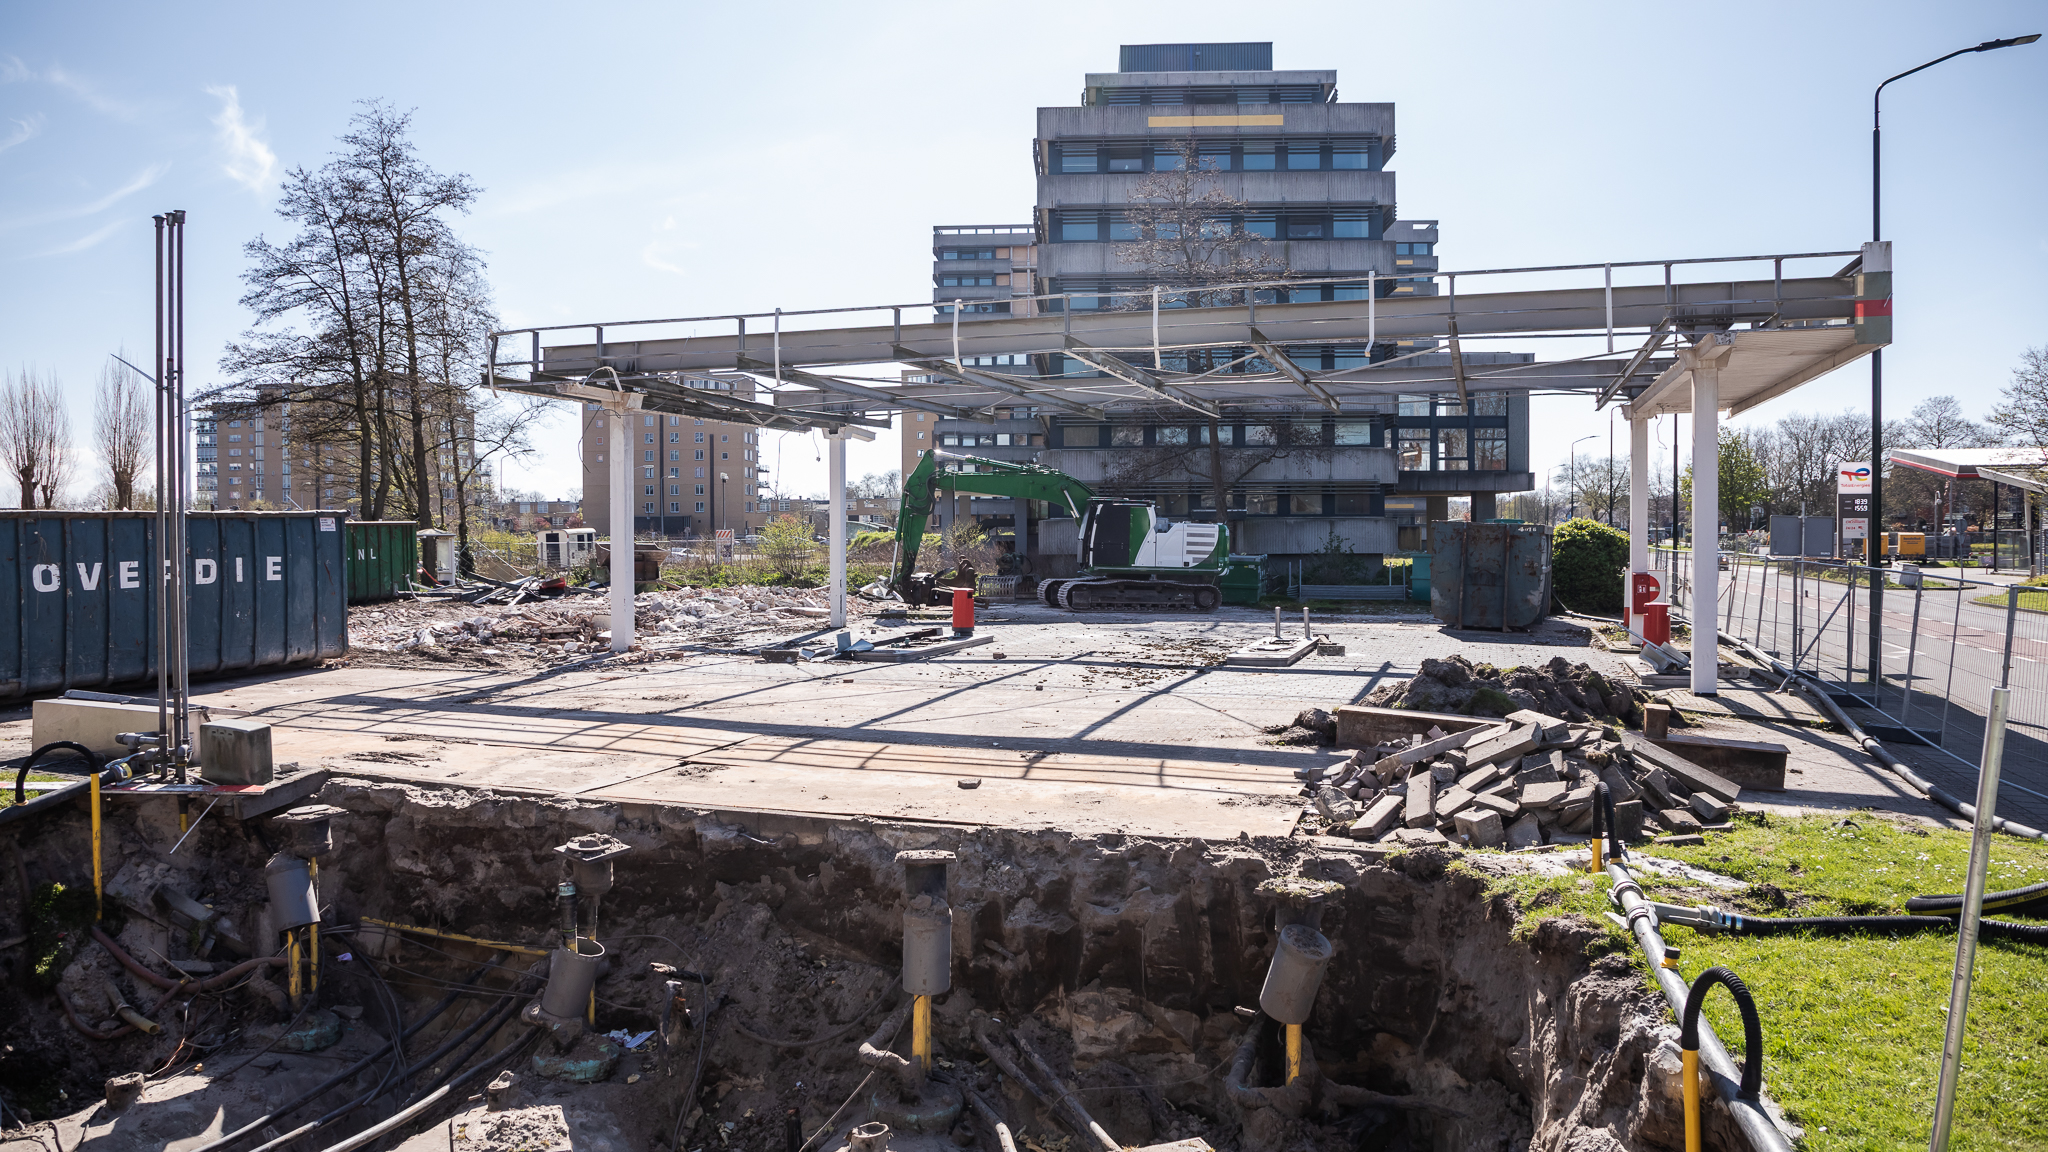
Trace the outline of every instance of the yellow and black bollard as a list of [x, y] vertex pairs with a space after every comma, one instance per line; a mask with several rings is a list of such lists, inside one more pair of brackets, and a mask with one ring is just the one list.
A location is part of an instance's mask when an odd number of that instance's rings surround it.
[[1740, 1087], [1740, 1098], [1756, 1101], [1761, 1091], [1762, 1039], [1760, 1021], [1752, 997], [1742, 980], [1727, 968], [1718, 966], [1705, 970], [1691, 985], [1681, 1017], [1681, 1044], [1686, 1152], [1701, 1152], [1699, 1073], [1699, 1013], [1706, 994], [1716, 983], [1726, 986], [1735, 1000], [1744, 1020], [1744, 1057]]

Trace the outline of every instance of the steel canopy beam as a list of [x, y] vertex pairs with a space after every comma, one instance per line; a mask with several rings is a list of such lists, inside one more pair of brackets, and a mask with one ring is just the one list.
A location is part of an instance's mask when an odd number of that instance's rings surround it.
[[[782, 380], [825, 391], [843, 394], [881, 403], [893, 407], [903, 406], [920, 409], [954, 419], [969, 419], [971, 414], [965, 409], [921, 399], [899, 397], [882, 390], [854, 384], [783, 365], [778, 373]], [[742, 353], [736, 357], [740, 370], [757, 375], [776, 376], [778, 371], [773, 364], [761, 362]]]
[[765, 405], [705, 390], [681, 388], [665, 380], [625, 377], [622, 381], [627, 387], [616, 389], [587, 384], [583, 381], [545, 378], [528, 381], [493, 376], [491, 386], [499, 390], [544, 398], [608, 402], [623, 393], [631, 407], [667, 414], [720, 419], [738, 419], [767, 429], [797, 431], [853, 425], [885, 429], [889, 424], [839, 413]]
[[1253, 346], [1268, 363], [1272, 364], [1284, 375], [1311, 394], [1332, 411], [1340, 411], [1340, 402], [1328, 391], [1313, 380], [1308, 372], [1300, 367], [1285, 351], [1262, 334], [1256, 326], [1247, 326], [1252, 338]]
[[1102, 418], [1104, 414], [1100, 408], [1067, 399], [1042, 391], [1035, 391], [1023, 384], [997, 375], [956, 366], [949, 360], [929, 357], [898, 346], [897, 350], [903, 363], [965, 383], [983, 387], [1096, 418]]
[[1181, 390], [1170, 387], [1153, 374], [1103, 350], [1094, 348], [1067, 336], [1065, 344], [1069, 354], [1096, 369], [1146, 390], [1159, 397], [1211, 416], [1220, 415], [1220, 406], [1183, 394]]

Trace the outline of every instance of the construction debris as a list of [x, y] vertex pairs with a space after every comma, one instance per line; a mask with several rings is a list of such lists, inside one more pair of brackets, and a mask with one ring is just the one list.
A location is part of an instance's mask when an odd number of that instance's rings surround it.
[[1366, 697], [1365, 705], [1478, 716], [1503, 716], [1524, 709], [1579, 723], [1609, 718], [1639, 725], [1641, 708], [1651, 698], [1640, 690], [1602, 675], [1585, 664], [1573, 664], [1557, 656], [1540, 668], [1520, 667], [1501, 669], [1454, 654], [1446, 659], [1425, 659], [1418, 674], [1407, 681], [1384, 685]]
[[1643, 738], [1520, 708], [1496, 723], [1449, 734], [1435, 728], [1402, 742], [1361, 749], [1336, 766], [1306, 773], [1306, 792], [1327, 833], [1361, 840], [1513, 848], [1586, 841], [1594, 826], [1598, 785], [1604, 784], [1613, 803], [1616, 830], [1623, 840], [1642, 840], [1650, 830], [1689, 835], [1726, 822], [1740, 797], [1739, 786]]
[[[578, 588], [557, 599], [492, 606], [456, 599], [403, 601], [357, 607], [350, 612], [350, 647], [358, 652], [426, 657], [441, 662], [458, 662], [465, 658], [517, 658], [552, 663], [610, 650], [610, 614], [602, 592]], [[635, 598], [636, 647], [646, 650], [680, 649], [706, 643], [728, 645], [747, 632], [787, 632], [793, 627], [810, 627], [830, 614], [825, 590], [738, 586], [729, 588], [687, 588], [639, 593]], [[488, 589], [514, 601], [529, 590], [522, 584]], [[849, 617], [858, 615], [864, 606], [848, 601]]]

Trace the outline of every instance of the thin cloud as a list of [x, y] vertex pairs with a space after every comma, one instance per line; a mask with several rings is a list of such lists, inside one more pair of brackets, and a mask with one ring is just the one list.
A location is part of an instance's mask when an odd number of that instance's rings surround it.
[[213, 118], [219, 143], [228, 155], [222, 169], [226, 175], [253, 191], [261, 192], [266, 188], [276, 164], [276, 155], [261, 138], [264, 123], [259, 119], [252, 122], [243, 114], [236, 86], [208, 86], [204, 91], [222, 101], [221, 111]]
[[110, 117], [128, 121], [138, 120], [146, 106], [109, 96], [91, 81], [58, 65], [39, 71], [28, 66], [17, 56], [8, 56], [0, 66], [0, 83], [42, 82], [62, 90], [94, 110]]
[[158, 163], [145, 169], [121, 187], [89, 203], [69, 208], [27, 216], [16, 217], [0, 225], [0, 230], [11, 230], [16, 228], [40, 225], [95, 215], [106, 210], [122, 200], [155, 184], [169, 168], [169, 163]]
[[4, 152], [29, 140], [40, 134], [44, 118], [39, 112], [22, 119], [13, 119], [9, 121], [16, 126], [15, 130], [6, 137], [0, 140], [0, 152]]
[[97, 245], [130, 222], [127, 218], [119, 218], [80, 238], [64, 245], [36, 254], [37, 257], [48, 257], [66, 255], [84, 251]]
[[657, 270], [678, 275], [687, 275], [686, 269], [661, 258], [657, 253], [655, 245], [650, 245], [643, 251], [642, 256], [643, 263]]

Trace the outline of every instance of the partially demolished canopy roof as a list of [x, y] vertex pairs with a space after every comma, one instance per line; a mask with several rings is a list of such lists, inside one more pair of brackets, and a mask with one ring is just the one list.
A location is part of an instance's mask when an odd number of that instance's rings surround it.
[[[610, 369], [660, 411], [697, 411], [686, 378], [743, 371], [774, 392], [772, 410], [790, 425], [753, 412], [766, 428], [861, 422], [852, 413], [918, 409], [953, 415], [1019, 400], [1099, 420], [1106, 411], [1172, 404], [1203, 412], [1229, 405], [1308, 403], [1334, 410], [1383, 410], [1399, 392], [1528, 389], [1581, 392], [1604, 404], [1634, 400], [1660, 412], [1689, 410], [1684, 364], [1671, 355], [1702, 340], [1734, 344], [1722, 363], [1721, 396], [1738, 411], [1858, 358], [1888, 340], [1888, 278], [1864, 276], [1865, 265], [1888, 267], [1888, 244], [1857, 251], [1434, 273], [1444, 295], [1376, 298], [1377, 277], [1346, 279], [1342, 296], [1363, 285], [1362, 298], [1279, 304], [1268, 301], [1319, 281], [1291, 280], [1201, 289], [1234, 301], [1220, 306], [1174, 307], [1175, 289], [1127, 293], [1114, 311], [1074, 311], [1076, 293], [1028, 298], [1039, 314], [905, 323], [902, 314], [935, 308], [931, 302], [527, 328], [492, 334], [494, 361], [502, 372], [526, 369], [535, 379], [501, 385], [531, 392], [548, 380], [581, 380]], [[1603, 338], [1609, 351], [1562, 360], [1500, 363], [1517, 357], [1473, 354], [1498, 339]], [[1325, 348], [1380, 348], [1378, 363], [1324, 369]], [[1766, 267], [1768, 278], [1705, 280], [1680, 278], [1743, 263]], [[1787, 261], [1836, 260], [1855, 257], [1833, 274], [1786, 278]], [[907, 365], [927, 379], [911, 384], [846, 369]], [[1614, 284], [1615, 269], [1662, 269], [1662, 284]], [[1504, 285], [1506, 275], [1565, 285], [1473, 293], [1471, 285]], [[887, 321], [857, 327], [791, 328], [827, 315]], [[678, 339], [658, 329], [680, 324], [728, 330]], [[1425, 351], [1385, 358], [1383, 351], [1398, 341], [1424, 341]], [[542, 347], [544, 334], [589, 333], [586, 342]], [[1037, 375], [1053, 355], [1061, 356], [1073, 375]], [[1213, 371], [1177, 371], [1198, 350]], [[515, 336], [531, 348], [525, 360], [507, 354]]]

